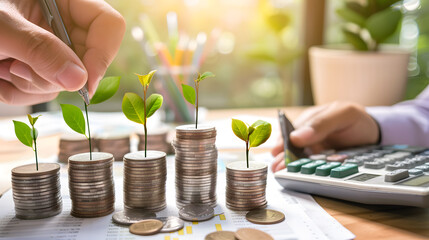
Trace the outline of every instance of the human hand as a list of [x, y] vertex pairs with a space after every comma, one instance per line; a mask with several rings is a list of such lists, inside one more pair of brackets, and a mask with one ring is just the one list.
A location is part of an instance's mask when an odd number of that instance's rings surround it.
[[[344, 102], [336, 102], [331, 104], [313, 107], [303, 112], [295, 122], [296, 130], [290, 134], [290, 139], [293, 144], [298, 147], [308, 147], [312, 153], [318, 153], [324, 150], [331, 149], [335, 149], [349, 147], [367, 144], [376, 144], [379, 138], [379, 127], [375, 120], [365, 111], [364, 107], [356, 104]], [[285, 167], [283, 147], [283, 142], [281, 138], [271, 152], [275, 159], [271, 167], [273, 172], [279, 171]]]
[[19, 105], [26, 105], [49, 101], [55, 98], [60, 91], [77, 91], [87, 83], [90, 96], [94, 94], [99, 82], [104, 75], [107, 68], [113, 60], [118, 50], [125, 31], [125, 22], [121, 15], [104, 1], [84, 0], [57, 0], [57, 4], [70, 37], [75, 47], [76, 54], [69, 47], [53, 34], [43, 15], [37, 0], [18, 1], [14, 0], [2, 0], [0, 4], [0, 101], [8, 104]]

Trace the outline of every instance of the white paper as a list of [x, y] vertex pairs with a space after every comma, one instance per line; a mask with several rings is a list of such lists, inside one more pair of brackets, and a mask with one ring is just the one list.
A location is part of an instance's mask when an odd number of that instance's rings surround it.
[[[146, 236], [145, 239], [152, 240], [202, 240], [208, 233], [220, 230], [228, 230], [233, 231], [243, 227], [253, 227], [264, 231], [272, 235], [276, 240], [293, 239], [351, 239], [355, 236], [342, 226], [319, 206], [310, 195], [282, 190], [281, 186], [276, 182], [271, 173], [269, 175], [267, 189], [268, 208], [278, 210], [284, 213], [286, 220], [280, 223], [272, 225], [256, 225], [245, 220], [245, 212], [237, 212], [228, 210], [225, 206], [225, 199], [224, 195], [225, 189], [225, 161], [231, 159], [221, 154], [219, 163], [218, 170], [218, 205], [215, 209], [216, 216], [208, 221], [196, 223], [186, 222], [183, 230], [172, 233], [158, 234], [151, 236]], [[68, 193], [67, 170], [62, 168], [61, 173], [63, 204], [63, 210], [60, 215], [46, 219], [34, 220], [19, 220], [14, 215], [14, 207], [11, 190], [7, 192], [0, 200], [0, 239], [64, 239], [68, 240], [127, 239], [137, 239], [142, 237], [128, 233], [128, 228], [112, 223], [111, 215], [99, 218], [81, 219], [70, 216], [71, 201]], [[167, 194], [167, 209], [157, 213], [157, 216], [179, 216], [175, 203], [174, 180], [174, 157], [168, 157]], [[116, 210], [121, 210], [123, 206], [122, 185], [122, 175], [123, 167], [122, 162], [115, 162], [114, 170], [116, 194]], [[255, 156], [256, 160], [266, 159], [267, 155]]]

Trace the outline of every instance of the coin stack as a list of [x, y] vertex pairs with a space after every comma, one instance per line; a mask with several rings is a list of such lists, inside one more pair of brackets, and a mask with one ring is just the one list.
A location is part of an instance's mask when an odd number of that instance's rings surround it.
[[144, 151], [129, 153], [124, 156], [124, 204], [127, 209], [142, 209], [157, 212], [162, 210], [166, 207], [165, 186], [167, 174], [166, 163], [166, 153], [158, 151], [149, 150], [146, 157]]
[[113, 173], [112, 164], [114, 160], [113, 155], [109, 153], [99, 152], [93, 152], [91, 161], [89, 153], [83, 153], [74, 155], [69, 158], [69, 166], [68, 170], [69, 176], [69, 186], [70, 196], [72, 203], [71, 216], [87, 218], [92, 217], [99, 217], [107, 215], [114, 211], [114, 203], [115, 199]]
[[98, 151], [102, 152], [113, 151], [113, 156], [116, 161], [122, 161], [124, 155], [130, 152], [130, 137], [131, 136], [128, 135], [124, 136], [98, 136], [97, 139], [97, 147]]
[[60, 165], [53, 163], [42, 163], [38, 165], [38, 170], [36, 170], [36, 164], [30, 164], [17, 167], [12, 170], [12, 188], [15, 207], [16, 217], [22, 219], [38, 219], [50, 217], [59, 214], [62, 210], [61, 188], [60, 184], [59, 175]]
[[89, 146], [88, 139], [79, 135], [69, 134], [61, 136], [59, 146], [59, 150], [58, 161], [62, 163], [67, 163], [70, 156], [84, 152], [89, 152]]
[[267, 203], [266, 198], [267, 168], [266, 163], [257, 162], [253, 161], [249, 162], [249, 167], [248, 169], [245, 161], [236, 161], [227, 165], [226, 170], [226, 179], [227, 183], [226, 190], [226, 205], [230, 210], [245, 211], [253, 209], [266, 207]]
[[218, 152], [215, 144], [216, 138], [216, 130], [213, 126], [201, 125], [196, 129], [194, 125], [184, 125], [176, 128], [176, 138], [172, 144], [175, 149], [176, 191], [176, 204], [179, 209], [188, 204], [207, 204], [212, 207], [216, 207], [216, 190], [217, 168], [217, 160]]
[[[167, 141], [167, 137], [168, 131], [167, 129], [159, 129], [159, 130], [148, 133], [147, 138], [147, 149], [150, 150], [154, 150], [163, 152], [168, 153], [170, 152], [170, 146]], [[145, 135], [139, 133], [137, 134], [139, 138], [138, 150], [145, 150]]]

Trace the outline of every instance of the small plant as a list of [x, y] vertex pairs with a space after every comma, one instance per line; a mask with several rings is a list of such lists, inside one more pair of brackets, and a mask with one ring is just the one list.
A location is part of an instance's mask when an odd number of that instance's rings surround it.
[[[64, 120], [69, 127], [76, 132], [84, 135], [88, 139], [89, 143], [90, 156], [90, 160], [92, 160], [92, 151], [91, 138], [90, 127], [87, 108], [88, 106], [84, 101], [84, 106], [86, 118], [86, 123], [88, 130], [86, 130], [85, 119], [82, 112], [80, 108], [70, 104], [61, 104], [61, 107]], [[90, 104], [97, 104], [105, 101], [112, 97], [115, 94], [119, 87], [120, 81], [120, 77], [117, 76], [113, 77], [107, 77], [101, 80], [96, 91], [94, 95], [90, 101]]]
[[147, 99], [147, 90], [156, 71], [157, 70], [153, 70], [146, 75], [142, 75], [136, 74], [143, 88], [144, 95], [143, 99], [138, 95], [134, 93], [129, 92], [125, 94], [122, 103], [122, 108], [123, 112], [128, 119], [137, 123], [143, 124], [144, 128], [145, 136], [145, 157], [147, 157], [147, 118], [151, 117], [158, 109], [162, 106], [163, 98], [160, 94], [151, 94]]
[[366, 4], [361, 4], [363, 1], [352, 1], [348, 0], [343, 8], [337, 9], [337, 14], [346, 21], [343, 30], [346, 39], [356, 50], [365, 51], [377, 51], [380, 44], [393, 35], [396, 30], [397, 29], [402, 16], [400, 9], [392, 7], [401, 0], [365, 0]]
[[259, 120], [254, 123], [250, 126], [240, 120], [232, 119], [232, 129], [235, 135], [246, 143], [246, 158], [247, 168], [249, 168], [249, 151], [251, 147], [256, 147], [262, 144], [268, 140], [271, 134], [271, 124], [265, 121]]
[[195, 89], [191, 86], [183, 84], [182, 85], [182, 91], [185, 99], [190, 103], [195, 106], [196, 110], [196, 114], [195, 127], [197, 130], [198, 122], [198, 102], [199, 90], [199, 86], [200, 82], [206, 78], [210, 77], [214, 77], [216, 76], [212, 73], [210, 72], [206, 72], [202, 74], [198, 74], [198, 76], [196, 80], [194, 80], [195, 84]]
[[26, 124], [24, 122], [13, 120], [14, 125], [15, 133], [18, 139], [25, 145], [29, 147], [31, 147], [35, 154], [36, 165], [36, 169], [38, 172], [38, 162], [37, 145], [36, 140], [38, 136], [38, 132], [34, 125], [40, 116], [40, 115], [36, 117], [33, 118], [30, 114], [27, 114], [29, 122], [30, 122], [31, 128]]

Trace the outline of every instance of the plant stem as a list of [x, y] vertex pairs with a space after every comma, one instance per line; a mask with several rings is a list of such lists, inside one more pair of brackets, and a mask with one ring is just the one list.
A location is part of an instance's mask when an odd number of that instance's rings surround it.
[[246, 142], [246, 158], [247, 168], [249, 168], [249, 150], [248, 146], [249, 142], [247, 140]]
[[146, 124], [147, 120], [146, 115], [146, 95], [147, 87], [144, 87], [144, 99], [143, 97], [144, 105], [144, 123], [145, 139], [145, 157], [147, 157], [147, 128]]
[[199, 83], [197, 82], [195, 83], [196, 93], [196, 116], [195, 127], [197, 130], [198, 120], [198, 93]]
[[86, 117], [87, 124], [88, 130], [88, 134], [89, 146], [90, 156], [90, 160], [92, 160], [92, 152], [91, 137], [90, 128], [89, 119], [88, 115], [87, 104], [84, 102]]
[[[38, 159], [37, 148], [36, 139], [33, 139], [35, 148], [34, 148], [36, 163], [36, 169], [38, 172]], [[34, 132], [34, 129], [33, 130]]]
[[145, 122], [144, 126], [145, 136], [145, 157], [147, 157], [147, 127]]

